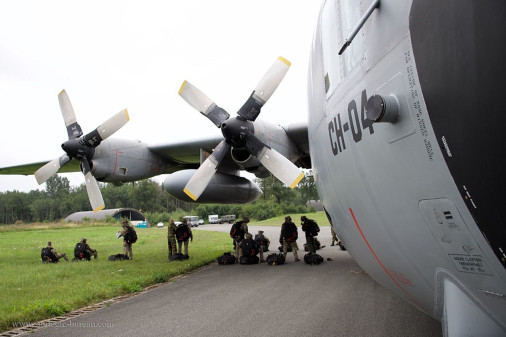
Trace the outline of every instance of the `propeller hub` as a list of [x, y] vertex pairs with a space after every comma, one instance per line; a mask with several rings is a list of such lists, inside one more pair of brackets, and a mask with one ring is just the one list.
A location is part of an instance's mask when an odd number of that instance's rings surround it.
[[246, 136], [254, 133], [254, 126], [252, 122], [245, 119], [239, 116], [234, 118], [229, 118], [226, 122], [222, 123], [221, 128], [222, 133], [224, 137], [228, 143], [235, 147], [241, 147], [245, 146]]
[[82, 138], [77, 139], [71, 139], [65, 142], [61, 146], [62, 148], [70, 158], [83, 159], [91, 160], [93, 156], [95, 149], [86, 145], [82, 140]]

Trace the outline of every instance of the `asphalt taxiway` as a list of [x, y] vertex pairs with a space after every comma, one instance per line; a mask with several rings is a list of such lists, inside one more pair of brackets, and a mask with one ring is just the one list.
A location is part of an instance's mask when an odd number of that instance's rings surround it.
[[[321, 233], [318, 237], [325, 247], [317, 252], [326, 259], [321, 265], [313, 266], [300, 262], [294, 262], [293, 253], [288, 253], [286, 265], [270, 266], [264, 263], [253, 265], [213, 265], [200, 271], [172, 281], [144, 293], [79, 316], [37, 329], [29, 336], [172, 336], [218, 336], [222, 337], [253, 336], [377, 336], [442, 336], [441, 323], [419, 311], [371, 279], [354, 261], [347, 252], [336, 246], [332, 247], [329, 227], [321, 227]], [[271, 241], [270, 252], [278, 252], [279, 227], [261, 227]], [[194, 230], [215, 230], [228, 232], [230, 225], [204, 225]], [[299, 228], [299, 258], [306, 253], [303, 249], [304, 237]], [[260, 228], [251, 225], [249, 231], [255, 235]]]

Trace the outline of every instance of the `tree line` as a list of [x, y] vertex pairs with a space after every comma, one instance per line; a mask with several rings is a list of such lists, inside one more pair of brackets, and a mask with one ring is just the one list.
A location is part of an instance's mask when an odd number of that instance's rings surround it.
[[[186, 215], [197, 215], [205, 220], [209, 214], [247, 216], [253, 219], [261, 220], [287, 213], [301, 213], [310, 211], [306, 208], [307, 201], [319, 199], [312, 174], [308, 174], [295, 189], [289, 189], [273, 176], [255, 180], [264, 193], [259, 199], [252, 203], [244, 205], [226, 204], [205, 204], [189, 203], [176, 199], [163, 189], [162, 185], [150, 179], [140, 181], [119, 186], [108, 184], [99, 183], [106, 208], [134, 208], [144, 213], [151, 223], [166, 222], [172, 218], [179, 219]], [[75, 187], [71, 187], [68, 178], [55, 175], [47, 180], [44, 190], [33, 190], [29, 192], [12, 191], [0, 192], [0, 224], [7, 224], [41, 222], [58, 222], [75, 212], [91, 210], [85, 184]]]

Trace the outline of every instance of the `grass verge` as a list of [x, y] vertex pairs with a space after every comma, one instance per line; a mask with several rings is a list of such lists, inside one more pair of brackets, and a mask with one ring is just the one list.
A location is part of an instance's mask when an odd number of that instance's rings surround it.
[[[76, 309], [120, 295], [139, 291], [150, 285], [166, 281], [170, 278], [191, 271], [214, 261], [224, 252], [232, 249], [231, 241], [228, 234], [195, 230], [193, 243], [189, 245], [190, 260], [168, 262], [167, 243], [167, 228], [161, 229], [157, 228], [137, 229], [139, 240], [133, 245], [134, 260], [109, 262], [107, 256], [123, 252], [121, 239], [117, 240], [115, 234], [120, 226], [87, 224], [67, 226], [56, 225], [36, 230], [29, 226], [18, 228], [1, 228], [0, 236], [0, 332], [12, 329], [19, 322], [34, 322], [63, 314]], [[50, 240], [57, 252], [65, 252], [72, 259], [74, 246], [82, 237], [86, 237], [91, 247], [98, 250], [99, 258], [88, 262], [65, 262], [62, 258], [58, 264], [41, 264], [40, 251]]]

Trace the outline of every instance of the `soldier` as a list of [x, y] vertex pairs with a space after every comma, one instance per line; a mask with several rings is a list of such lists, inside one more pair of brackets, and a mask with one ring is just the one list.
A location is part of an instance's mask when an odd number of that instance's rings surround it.
[[83, 259], [90, 260], [92, 255], [93, 255], [95, 260], [96, 258], [97, 260], [98, 254], [96, 250], [91, 248], [87, 243], [87, 239], [86, 238], [82, 238], [80, 242], [76, 245], [76, 247], [74, 251], [75, 258], [79, 259]]
[[168, 229], [168, 244], [169, 260], [172, 260], [171, 257], [175, 256], [176, 252], [177, 252], [176, 239], [176, 226], [173, 219], [171, 219], [170, 222]]
[[280, 242], [283, 247], [283, 256], [286, 258], [288, 246], [290, 245], [296, 262], [300, 261], [299, 257], [297, 252], [298, 248], [296, 241], [298, 237], [298, 233], [296, 225], [290, 220], [292, 220], [290, 216], [285, 216], [285, 222], [281, 225]]
[[318, 225], [314, 220], [310, 219], [309, 219], [305, 216], [301, 216], [301, 227], [304, 232], [305, 232], [306, 240], [306, 248], [307, 246], [309, 252], [314, 254], [316, 250], [314, 244], [314, 237], [318, 235], [318, 233], [320, 230]]
[[258, 234], [255, 235], [255, 241], [257, 244], [259, 251], [260, 258], [260, 262], [265, 262], [264, 256], [263, 254], [265, 249], [266, 252], [270, 244], [270, 240], [264, 235], [264, 231], [260, 230], [259, 229]]
[[337, 245], [339, 242], [339, 241], [333, 228], [331, 224], [330, 228], [331, 230], [332, 241], [331, 246], [335, 246], [334, 242], [336, 242]]
[[188, 240], [193, 241], [193, 237], [192, 232], [190, 228], [187, 223], [187, 219], [183, 217], [182, 223], [177, 227], [176, 232], [176, 236], [178, 243], [178, 253], [181, 254], [182, 246], [184, 242], [184, 257], [185, 259], [189, 258], [188, 251]]
[[243, 217], [242, 221], [236, 221], [232, 226], [230, 231], [230, 235], [233, 239], [234, 247], [234, 254], [236, 258], [236, 262], [238, 262], [240, 257], [241, 251], [240, 245], [246, 234], [248, 234], [248, 225], [249, 221], [250, 221], [248, 217]]
[[57, 253], [57, 252], [52, 246], [51, 240], [50, 242], [49, 240], [46, 247], [42, 249], [41, 255], [43, 262], [52, 262], [54, 263], [59, 261], [59, 259], [63, 257], [66, 261], [70, 261], [69, 260], [65, 252], [63, 253]]
[[[123, 245], [124, 255], [128, 256], [131, 261], [133, 258], [133, 254], [132, 245], [136, 240], [136, 234], [134, 229], [131, 225], [128, 219], [124, 218], [122, 221], [122, 228], [118, 233], [118, 238], [122, 236], [124, 238]], [[133, 239], [133, 236], [135, 236], [135, 239]]]

